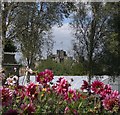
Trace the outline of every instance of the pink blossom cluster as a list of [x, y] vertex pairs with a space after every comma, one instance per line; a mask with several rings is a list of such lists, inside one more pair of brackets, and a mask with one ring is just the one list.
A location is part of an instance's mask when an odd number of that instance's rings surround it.
[[70, 102], [75, 101], [77, 101], [80, 97], [81, 96], [80, 92], [77, 91], [70, 88], [69, 89], [70, 85], [67, 80], [63, 78], [59, 78], [59, 79], [56, 84], [51, 88], [53, 88], [56, 93], [57, 91], [57, 94], [59, 94], [63, 96], [63, 99], [70, 103]]
[[[38, 73], [37, 77], [36, 81], [37, 79], [38, 84], [33, 83], [29, 83], [29, 84], [25, 86], [15, 85], [11, 86], [10, 84], [4, 87], [1, 87], [0, 90], [0, 97], [2, 102], [2, 106], [5, 108], [9, 108], [6, 110], [6, 114], [26, 114], [30, 115], [38, 110], [40, 106], [39, 104], [41, 104], [44, 99], [46, 104], [47, 102], [47, 98], [49, 103], [52, 103], [52, 100], [47, 97], [47, 93], [50, 97], [52, 93], [53, 96], [60, 96], [60, 99], [56, 100], [61, 102], [55, 102], [60, 104], [60, 103], [65, 101], [64, 105], [65, 103], [64, 110], [62, 107], [63, 112], [66, 113], [73, 113], [74, 115], [78, 115], [80, 111], [80, 107], [85, 107], [87, 105], [91, 103], [96, 106], [97, 104], [96, 105], [97, 100], [101, 102], [98, 103], [102, 104], [99, 106], [106, 110], [112, 112], [118, 112], [116, 111], [120, 110], [120, 95], [118, 91], [113, 91], [110, 85], [108, 83], [107, 85], [102, 82], [97, 80], [93, 82], [90, 85], [87, 81], [83, 81], [83, 84], [81, 88], [83, 92], [83, 90], [85, 90], [89, 92], [87, 93], [81, 93], [80, 91], [73, 89], [70, 88], [70, 85], [68, 81], [64, 78], [63, 77], [58, 79], [57, 83], [55, 84], [51, 87], [49, 83], [49, 82], [53, 80], [53, 74], [51, 70], [46, 70], [43, 72]], [[11, 107], [12, 103], [14, 106], [14, 103], [18, 106], [20, 111], [19, 110], [18, 112], [16, 107], [15, 109]], [[93, 99], [91, 102], [87, 101], [86, 102], [85, 99], [88, 100]], [[94, 97], [96, 102], [94, 104]], [[85, 102], [85, 106], [84, 105], [84, 102], [81, 101], [84, 101], [85, 101]], [[40, 111], [42, 107], [43, 108], [42, 106], [40, 109]], [[38, 109], [37, 107], [38, 105]], [[79, 105], [79, 109], [78, 107]]]
[[59, 78], [59, 79], [56, 84], [52, 86], [53, 90], [54, 90], [59, 94], [63, 95], [68, 92], [68, 89], [70, 85], [67, 80], [63, 78]]
[[80, 100], [81, 95], [80, 92], [77, 91], [70, 88], [66, 94], [65, 92], [64, 99], [65, 100], [68, 102], [77, 101], [79, 98]]
[[91, 91], [95, 94], [99, 95], [102, 102], [102, 104], [105, 109], [110, 111], [113, 112], [117, 109], [117, 110], [120, 109], [120, 96], [119, 92], [115, 90], [114, 92], [109, 84], [106, 85], [102, 82], [97, 80], [95, 81], [91, 84], [89, 85], [87, 81], [84, 81], [82, 86], [81, 89], [84, 90], [84, 89], [88, 90], [88, 88], [90, 88], [90, 92]]
[[111, 86], [109, 84], [105, 85], [103, 82], [96, 80], [93, 82], [91, 83], [93, 84], [90, 84], [86, 81], [84, 79], [83, 84], [81, 88], [82, 92], [83, 90], [87, 90], [88, 91], [89, 90], [94, 93], [96, 94], [100, 94], [102, 96], [100, 97], [104, 97], [107, 95], [105, 94], [110, 94], [112, 90]]
[[111, 93], [106, 95], [104, 99], [102, 100], [103, 104], [103, 107], [107, 110], [111, 111], [111, 112], [115, 111], [119, 111], [117, 110], [120, 109], [120, 93], [119, 95], [118, 91], [114, 90], [116, 91], [111, 91]]
[[104, 90], [104, 86], [103, 82], [96, 80], [91, 84], [91, 89], [94, 93], [99, 94]]
[[104, 85], [104, 89], [100, 92], [101, 99], [102, 97], [103, 99], [108, 95], [112, 93], [112, 89], [110, 85], [109, 84], [105, 84], [107, 85]]
[[46, 70], [37, 74], [36, 81], [43, 85], [45, 85], [49, 82], [53, 80], [53, 76], [54, 76], [52, 71], [47, 69]]
[[81, 89], [82, 91], [85, 90], [89, 91], [91, 86], [89, 84], [87, 81], [83, 80], [83, 85], [82, 83]]
[[15, 87], [14, 91], [14, 95], [20, 97], [21, 100], [23, 100], [26, 95], [26, 90], [28, 89], [24, 86], [19, 85]]
[[[11, 105], [10, 104], [14, 103], [14, 101], [15, 101], [13, 97], [15, 97], [19, 99], [20, 108], [18, 108], [22, 110], [21, 113], [22, 114], [23, 114], [22, 112], [30, 114], [33, 112], [35, 112], [35, 105], [33, 104], [34, 100], [35, 99], [37, 98], [39, 91], [40, 93], [41, 88], [40, 86], [34, 83], [31, 83], [26, 86], [21, 86], [19, 85], [14, 87], [14, 90], [10, 89], [11, 88], [4, 87], [0, 88], [0, 90], [2, 93], [2, 95], [0, 95], [1, 100], [2, 98], [1, 102], [2, 100], [2, 105], [3, 107], [7, 107]], [[16, 112], [15, 110], [11, 109], [7, 111], [6, 112], [6, 113], [9, 112], [12, 114], [13, 112], [13, 115], [15, 111]], [[26, 101], [24, 104], [24, 100], [26, 99], [30, 100], [26, 103]]]
[[38, 85], [33, 83], [31, 83], [27, 85], [26, 94], [28, 96], [32, 98], [30, 99], [34, 99], [39, 95], [37, 94], [41, 91], [41, 87], [38, 87]]
[[12, 103], [12, 99], [13, 93], [9, 88], [4, 87], [0, 88], [0, 95], [1, 93], [0, 98], [2, 101], [2, 106], [8, 106]]

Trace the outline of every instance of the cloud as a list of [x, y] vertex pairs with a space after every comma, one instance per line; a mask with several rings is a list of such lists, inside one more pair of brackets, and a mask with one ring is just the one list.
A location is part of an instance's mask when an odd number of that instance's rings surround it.
[[[64, 23], [62, 27], [54, 26], [53, 29], [53, 37], [54, 35], [53, 39], [55, 42], [53, 50], [53, 53], [56, 53], [56, 50], [61, 50], [62, 49], [66, 51], [70, 51], [71, 52], [72, 47], [71, 40], [73, 39], [72, 34], [72, 30], [69, 26], [69, 23]], [[17, 52], [16, 55], [16, 57], [17, 61], [21, 59], [22, 57], [21, 53]], [[46, 58], [46, 52], [43, 52], [43, 54]]]
[[53, 29], [53, 34], [54, 38], [53, 39], [55, 42], [53, 51], [55, 54], [56, 50], [62, 49], [67, 51], [71, 49], [72, 47], [71, 40], [73, 39], [72, 35], [71, 31], [72, 32], [71, 28], [70, 28], [68, 23], [64, 23], [62, 27], [60, 27], [54, 26]]

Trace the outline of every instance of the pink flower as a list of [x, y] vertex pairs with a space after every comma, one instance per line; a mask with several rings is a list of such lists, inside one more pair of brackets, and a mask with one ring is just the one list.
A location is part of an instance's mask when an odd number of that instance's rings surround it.
[[104, 88], [104, 84], [100, 81], [97, 80], [93, 82], [91, 86], [93, 86], [91, 88], [94, 93], [99, 94], [100, 94], [101, 90], [102, 92]]
[[102, 99], [106, 97], [106, 95], [107, 95], [111, 94], [112, 90], [110, 85], [108, 84], [104, 86], [104, 90], [100, 92], [100, 94], [102, 98]]
[[110, 111], [111, 112], [115, 112], [117, 108], [117, 111], [120, 107], [120, 93], [119, 95], [118, 91], [113, 91], [113, 92], [105, 97], [102, 101], [103, 102], [103, 106], [105, 109]]
[[45, 85], [49, 82], [53, 80], [53, 76], [54, 76], [52, 71], [47, 69], [43, 72], [38, 73], [37, 78], [36, 76], [36, 81], [40, 83], [41, 84]]
[[83, 84], [81, 88], [81, 90], [90, 90], [90, 86], [87, 81], [83, 80]]
[[62, 95], [68, 91], [68, 88], [70, 85], [67, 80], [63, 78], [59, 78], [59, 80], [58, 80], [56, 85], [53, 86], [53, 89], [58, 93]]
[[65, 93], [64, 98], [65, 100], [69, 102], [76, 101], [80, 98], [81, 94], [75, 90], [69, 89], [67, 93]]
[[30, 83], [27, 87], [27, 92], [26, 92], [28, 96], [32, 98], [33, 100], [36, 96], [37, 97], [38, 94], [37, 89], [37, 85], [33, 83]]
[[9, 90], [9, 88], [2, 87], [1, 89], [0, 87], [0, 93], [3, 95], [0, 95], [0, 97], [2, 100], [2, 105], [5, 106], [9, 106], [12, 102], [12, 98], [13, 92]]
[[32, 96], [36, 91], [36, 85], [34, 83], [30, 83], [27, 87], [27, 92], [28, 96]]
[[15, 95], [21, 98], [22, 101], [26, 95], [26, 87], [24, 86], [19, 85], [15, 87], [14, 92]]

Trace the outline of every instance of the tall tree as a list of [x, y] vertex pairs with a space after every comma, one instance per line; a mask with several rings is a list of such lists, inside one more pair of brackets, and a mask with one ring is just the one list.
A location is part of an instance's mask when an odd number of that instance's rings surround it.
[[4, 57], [3, 53], [4, 51], [3, 52], [5, 45], [6, 42], [4, 42], [12, 37], [9, 36], [9, 32], [11, 29], [12, 24], [14, 21], [15, 16], [14, 13], [14, 9], [18, 8], [17, 7], [17, 4], [19, 3], [9, 2], [1, 2], [0, 6], [1, 12], [1, 19], [0, 17], [1, 21], [0, 29], [1, 27], [0, 32], [1, 36], [0, 41], [0, 56], [1, 60], [0, 58], [0, 64], [2, 68], [2, 61]]
[[42, 53], [42, 49], [44, 44], [44, 37], [46, 34], [46, 32], [50, 30], [53, 25], [58, 24], [60, 27], [62, 24], [62, 20], [63, 22], [64, 17], [68, 17], [72, 9], [71, 7], [73, 7], [73, 3], [54, 3], [48, 2], [50, 3], [44, 2], [39, 2], [41, 3], [33, 2], [29, 2], [31, 3], [25, 2], [27, 3], [20, 3], [15, 11], [15, 14], [17, 14], [15, 18], [14, 24], [14, 28], [10, 30], [14, 33], [13, 35], [18, 43], [20, 44], [20, 49], [24, 57], [26, 58], [27, 64], [27, 65], [30, 69], [34, 63], [36, 59], [40, 58]]
[[46, 31], [50, 30], [53, 25], [58, 24], [59, 26], [62, 25], [62, 20], [63, 22], [64, 17], [68, 17], [71, 11], [71, 8], [73, 3], [53, 3], [41, 2], [39, 3], [34, 2], [30, 3], [19, 3], [19, 5], [16, 11], [17, 12], [18, 12], [16, 17], [15, 20], [15, 26], [14, 31], [16, 40], [20, 43], [20, 48], [23, 54], [23, 55], [27, 60], [27, 64], [30, 68], [36, 58], [41, 57], [41, 48], [43, 45], [44, 40], [43, 37], [46, 33]]
[[102, 60], [104, 65], [105, 71], [105, 73], [111, 76], [119, 76], [120, 74], [120, 3], [118, 2], [114, 3], [109, 3], [109, 7], [110, 6], [112, 10], [112, 14], [109, 21], [108, 25], [108, 29], [109, 29], [111, 33], [109, 35], [107, 39], [106, 45], [104, 51], [104, 55]]
[[1, 23], [2, 27], [2, 32], [3, 44], [4, 46], [5, 42], [6, 39], [10, 39], [11, 38], [10, 34], [11, 36], [10, 32], [11, 34], [11, 29], [13, 25], [14, 20], [16, 15], [14, 14], [14, 10], [17, 8], [18, 4], [19, 3], [9, 2], [2, 2], [1, 5], [1, 11], [2, 25]]
[[98, 61], [99, 60], [101, 55], [102, 55], [102, 51], [104, 47], [105, 39], [108, 33], [107, 28], [106, 30], [107, 24], [107, 22], [109, 18], [109, 12], [106, 6], [106, 4], [94, 2], [90, 2], [92, 3], [78, 3], [77, 6], [77, 10], [74, 14], [73, 16], [73, 20], [71, 24], [73, 28], [75, 38], [74, 43], [73, 42], [75, 52], [79, 57], [80, 61], [87, 62], [87, 67], [89, 78], [88, 77], [89, 83], [91, 82], [91, 78], [94, 74], [94, 63]]

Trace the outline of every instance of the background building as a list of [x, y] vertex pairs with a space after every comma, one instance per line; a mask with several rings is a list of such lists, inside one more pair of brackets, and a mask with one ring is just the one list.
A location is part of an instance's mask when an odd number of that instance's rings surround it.
[[60, 63], [64, 62], [66, 60], [72, 60], [73, 58], [68, 56], [66, 52], [67, 51], [61, 50], [57, 50], [57, 54], [52, 54], [48, 57], [46, 58], [51, 58], [52, 60], [57, 62]]

